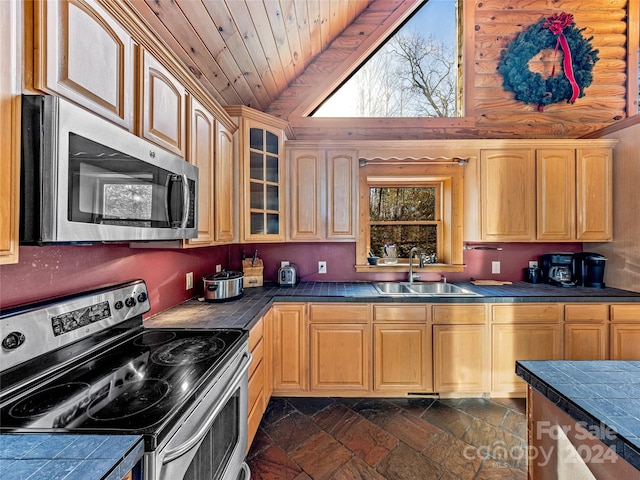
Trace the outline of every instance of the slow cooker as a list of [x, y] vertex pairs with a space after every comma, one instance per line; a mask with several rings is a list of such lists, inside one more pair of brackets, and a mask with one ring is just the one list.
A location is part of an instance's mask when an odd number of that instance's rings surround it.
[[235, 271], [224, 271], [203, 276], [204, 288], [204, 297], [206, 301], [226, 301], [240, 296], [243, 292], [243, 281], [244, 273]]

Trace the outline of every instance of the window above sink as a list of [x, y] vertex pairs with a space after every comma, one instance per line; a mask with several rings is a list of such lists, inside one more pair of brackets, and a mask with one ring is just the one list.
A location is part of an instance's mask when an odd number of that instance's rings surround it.
[[[393, 157], [377, 157], [371, 160], [360, 158], [360, 233], [356, 247], [356, 272], [407, 272], [409, 268], [409, 251], [414, 247], [420, 248], [420, 252], [438, 260], [414, 271], [427, 271], [440, 272], [463, 271], [463, 244], [462, 240], [463, 210], [462, 200], [464, 163], [451, 160], [455, 155], [447, 151], [448, 156], [399, 158]], [[370, 251], [376, 256], [383, 257], [382, 247], [389, 242], [395, 244], [398, 252], [397, 264], [384, 264], [382, 258], [377, 265], [370, 265], [367, 258]], [[415, 268], [418, 262], [414, 260]]]

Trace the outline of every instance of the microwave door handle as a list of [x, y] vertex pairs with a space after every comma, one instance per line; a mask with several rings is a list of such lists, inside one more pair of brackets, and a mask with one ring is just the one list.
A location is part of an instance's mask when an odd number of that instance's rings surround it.
[[183, 210], [182, 215], [181, 228], [186, 228], [189, 216], [190, 194], [188, 180], [186, 174], [182, 174], [183, 196]]
[[[169, 183], [170, 186], [166, 200], [167, 204], [166, 206], [167, 214], [171, 228], [185, 228], [187, 224], [189, 216], [190, 193], [186, 174], [175, 174], [170, 176]], [[182, 208], [179, 214], [181, 218], [179, 222], [174, 220], [172, 205], [173, 205], [174, 191], [173, 186], [179, 182], [182, 184], [182, 191], [175, 194], [182, 194]]]

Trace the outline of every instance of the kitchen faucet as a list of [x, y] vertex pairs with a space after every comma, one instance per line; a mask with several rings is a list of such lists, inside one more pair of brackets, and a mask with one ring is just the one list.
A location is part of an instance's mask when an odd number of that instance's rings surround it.
[[413, 283], [415, 278], [420, 278], [420, 274], [413, 274], [413, 260], [414, 254], [418, 254], [420, 268], [424, 267], [423, 257], [422, 257], [420, 249], [417, 247], [412, 247], [409, 253], [409, 270], [408, 279], [409, 283]]

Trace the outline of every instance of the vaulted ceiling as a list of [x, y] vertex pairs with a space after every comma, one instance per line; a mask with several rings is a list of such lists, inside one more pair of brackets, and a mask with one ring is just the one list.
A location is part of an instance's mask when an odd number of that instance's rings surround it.
[[[370, 53], [418, 4], [417, 0], [126, 0], [199, 80], [207, 91], [222, 105], [246, 105], [261, 111], [274, 111], [277, 116], [287, 118], [294, 111], [314, 105], [322, 95], [343, 80], [351, 68]], [[294, 95], [287, 95], [287, 89], [294, 84], [306, 84], [307, 89], [297, 89]]]

